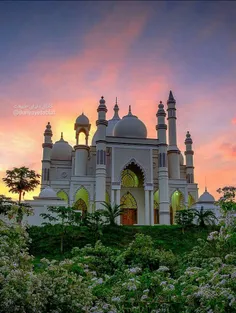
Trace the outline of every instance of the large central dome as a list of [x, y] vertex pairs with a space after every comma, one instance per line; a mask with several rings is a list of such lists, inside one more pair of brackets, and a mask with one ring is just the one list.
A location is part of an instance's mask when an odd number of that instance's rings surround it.
[[113, 131], [113, 136], [118, 137], [123, 137], [142, 138], [147, 138], [147, 131], [146, 127], [144, 123], [131, 113], [131, 106], [129, 106], [129, 111], [128, 115], [125, 116], [118, 122], [116, 124]]

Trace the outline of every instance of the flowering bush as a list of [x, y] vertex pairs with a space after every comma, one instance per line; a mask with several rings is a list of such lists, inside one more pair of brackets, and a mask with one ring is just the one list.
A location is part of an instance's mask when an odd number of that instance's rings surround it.
[[159, 250], [154, 247], [151, 237], [138, 234], [126, 250], [121, 251], [106, 247], [99, 242], [96, 243], [95, 247], [87, 246], [81, 249], [77, 248], [73, 249], [73, 258], [60, 261], [42, 259], [36, 272], [32, 264], [33, 257], [28, 254], [28, 235], [22, 226], [15, 224], [10, 225], [0, 222], [0, 313], [7, 313], [49, 313], [62, 313], [66, 312], [79, 313], [173, 313], [232, 313], [236, 312], [236, 250], [234, 238], [233, 226], [222, 226], [220, 231], [210, 233], [207, 240], [200, 240], [197, 246], [179, 262], [171, 251]]

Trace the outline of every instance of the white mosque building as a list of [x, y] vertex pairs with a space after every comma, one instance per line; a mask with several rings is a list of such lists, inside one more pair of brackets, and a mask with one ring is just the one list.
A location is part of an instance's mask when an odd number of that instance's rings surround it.
[[[38, 197], [35, 197], [31, 204], [35, 210], [35, 216], [31, 218], [31, 224], [40, 224], [41, 222], [39, 214], [45, 211], [49, 205], [65, 205], [74, 206], [77, 210], [92, 212], [103, 207], [101, 202], [105, 201], [115, 204], [122, 204], [125, 213], [120, 217], [119, 223], [126, 225], [136, 225], [173, 224], [175, 212], [184, 207], [189, 207], [198, 201], [198, 187], [194, 179], [194, 169], [192, 139], [188, 130], [186, 135], [184, 157], [178, 147], [177, 138], [176, 113], [176, 102], [170, 90], [166, 111], [163, 102], [159, 103], [156, 116], [157, 120], [155, 127], [157, 132], [156, 138], [147, 138], [147, 129], [144, 123], [136, 116], [132, 114], [130, 106], [127, 115], [122, 118], [119, 117], [119, 108], [116, 100], [114, 108], [114, 115], [109, 121], [107, 117], [107, 108], [105, 100], [102, 96], [97, 107], [98, 118], [96, 122], [97, 129], [93, 137], [91, 146], [87, 145], [91, 125], [88, 118], [83, 114], [77, 118], [74, 125], [76, 143], [73, 147], [61, 135], [61, 139], [52, 143], [52, 129], [49, 122], [44, 133], [41, 191]], [[85, 136], [85, 143], [80, 140]]]

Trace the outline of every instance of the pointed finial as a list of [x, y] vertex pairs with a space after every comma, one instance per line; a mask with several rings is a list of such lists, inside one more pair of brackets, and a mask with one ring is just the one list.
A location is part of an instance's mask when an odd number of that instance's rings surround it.
[[129, 105], [129, 112], [127, 113], [132, 114], [131, 109], [131, 105]]
[[61, 140], [63, 140], [63, 132], [61, 132]]
[[206, 175], [205, 177], [205, 192], [207, 192], [207, 186], [206, 179]]
[[114, 120], [117, 119], [115, 120], [120, 120], [119, 113], [118, 115], [119, 108], [117, 100], [117, 96], [116, 99], [115, 104], [113, 110], [114, 108], [114, 115], [112, 119]]
[[167, 103], [176, 103], [175, 99], [174, 99], [172, 91], [170, 89], [169, 96]]

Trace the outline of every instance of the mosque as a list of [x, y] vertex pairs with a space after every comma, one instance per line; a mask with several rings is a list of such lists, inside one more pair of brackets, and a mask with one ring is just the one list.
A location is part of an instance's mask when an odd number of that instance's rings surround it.
[[156, 115], [157, 121], [155, 126], [157, 134], [156, 138], [147, 138], [147, 129], [144, 123], [132, 113], [130, 105], [127, 115], [122, 118], [119, 117], [119, 107], [116, 100], [113, 117], [109, 121], [106, 115], [108, 111], [104, 97], [100, 99], [97, 109], [98, 117], [96, 123], [97, 129], [92, 139], [91, 146], [87, 145], [91, 126], [89, 119], [82, 113], [75, 121], [74, 127], [75, 135], [75, 143], [73, 147], [64, 139], [62, 134], [60, 140], [52, 143], [52, 128], [49, 122], [44, 133], [41, 192], [31, 203], [36, 212], [31, 224], [40, 224], [40, 213], [45, 212], [48, 205], [69, 205], [82, 212], [90, 212], [103, 208], [102, 202], [106, 201], [112, 204], [123, 204], [124, 214], [120, 216], [118, 223], [125, 225], [136, 225], [173, 224], [176, 211], [185, 207], [190, 207], [198, 201], [198, 186], [194, 179], [194, 165], [191, 133], [186, 133], [184, 157], [178, 146], [177, 140], [176, 109], [176, 102], [170, 90], [166, 111], [163, 102], [159, 103]]

